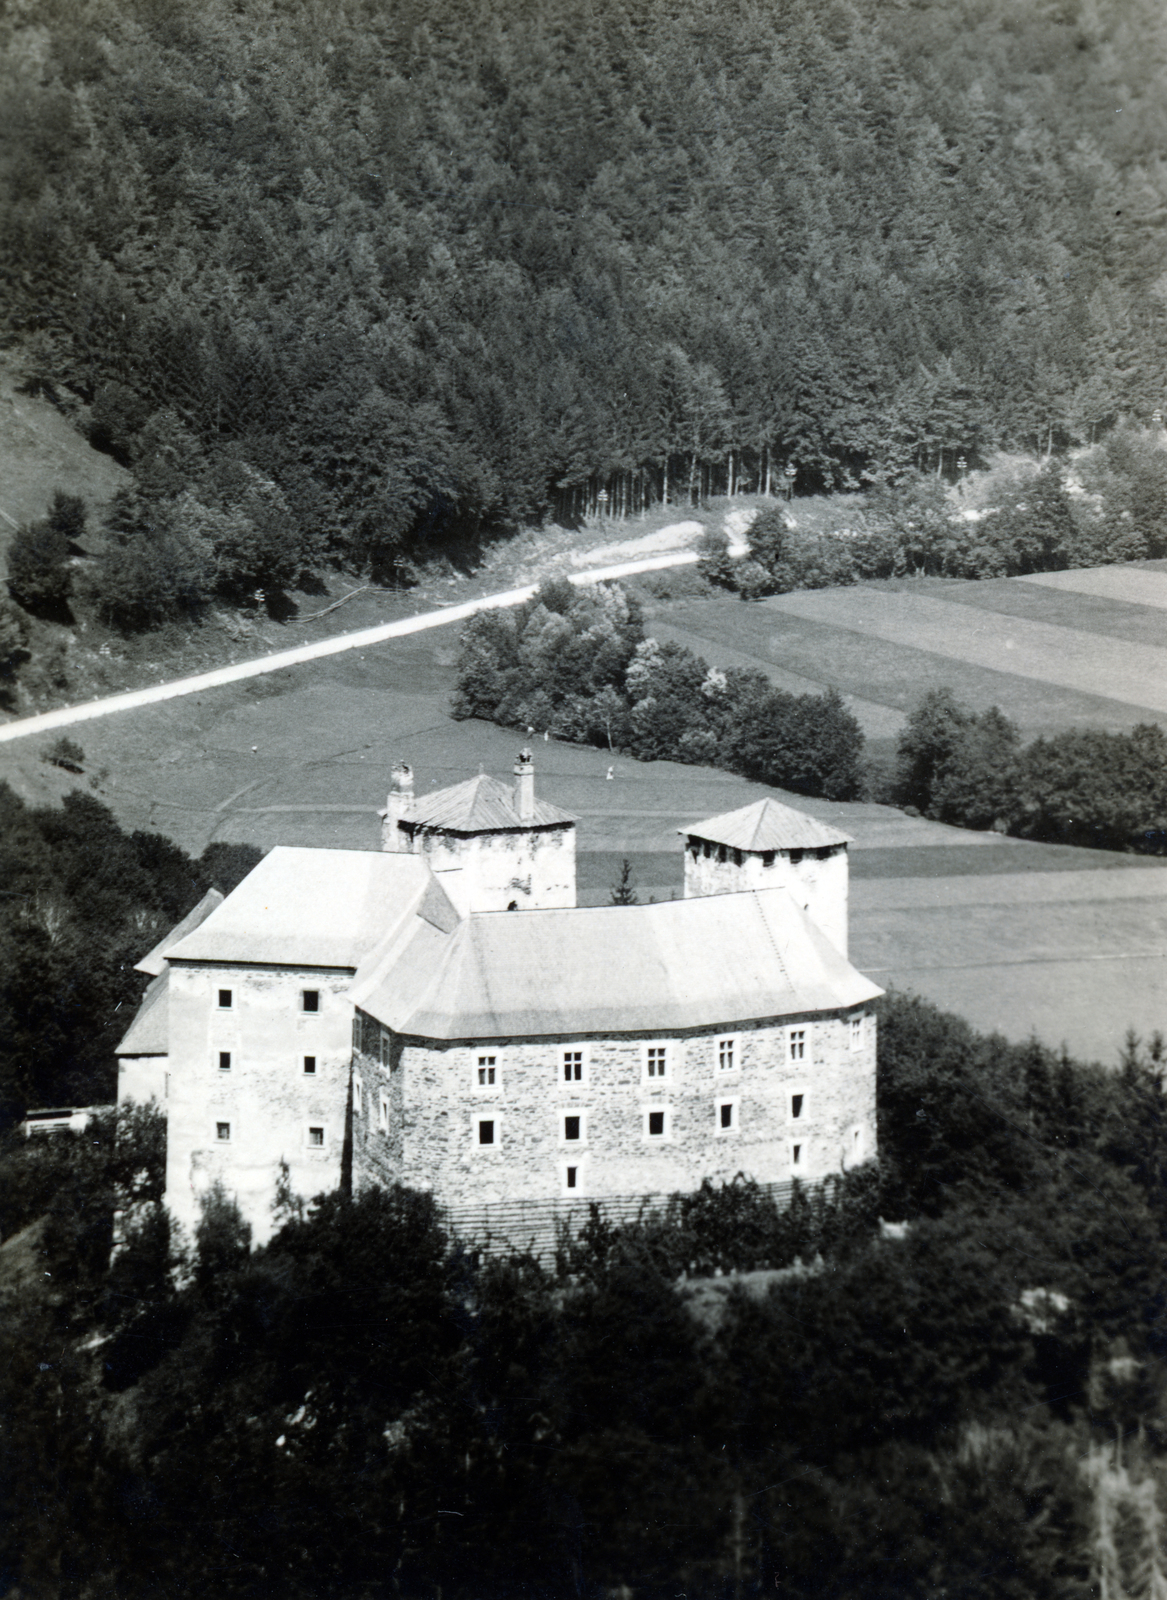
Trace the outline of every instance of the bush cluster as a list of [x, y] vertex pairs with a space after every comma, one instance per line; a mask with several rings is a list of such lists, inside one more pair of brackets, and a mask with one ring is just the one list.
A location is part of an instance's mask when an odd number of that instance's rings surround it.
[[1076, 729], [1022, 745], [1017, 727], [996, 706], [977, 714], [944, 689], [925, 693], [900, 735], [889, 799], [939, 821], [975, 829], [992, 829], [1030, 839], [1146, 854], [1167, 853], [1167, 735], [1155, 724], [1139, 724], [1128, 735]]
[[679, 644], [646, 638], [637, 601], [616, 584], [581, 588], [561, 580], [544, 584], [530, 602], [510, 610], [480, 613], [463, 632], [452, 714], [459, 718], [474, 716], [651, 760], [663, 759], [720, 766], [799, 793], [836, 799], [853, 798], [861, 788], [862, 732], [836, 692], [797, 696], [778, 690], [762, 673], [736, 669], [719, 670]]

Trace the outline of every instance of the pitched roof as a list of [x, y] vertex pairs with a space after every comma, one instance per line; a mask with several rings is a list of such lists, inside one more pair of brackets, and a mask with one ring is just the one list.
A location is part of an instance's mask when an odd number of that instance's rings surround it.
[[212, 887], [193, 909], [161, 939], [145, 957], [135, 964], [135, 969], [156, 978], [165, 970], [167, 952], [174, 945], [200, 925], [224, 900], [224, 894]]
[[678, 830], [681, 834], [740, 849], [758, 852], [822, 847], [852, 842], [851, 836], [832, 826], [780, 803], [768, 796], [749, 805]]
[[130, 1027], [114, 1052], [119, 1056], [164, 1055], [168, 1053], [169, 1013], [168, 998], [169, 971], [166, 967], [148, 986]]
[[416, 914], [455, 925], [458, 916], [422, 858], [406, 854], [276, 846], [200, 926], [167, 951], [168, 961], [209, 961], [357, 969], [364, 957]]
[[446, 939], [411, 942], [394, 958], [358, 973], [351, 997], [366, 1011], [398, 1032], [436, 1039], [487, 1038], [605, 1032], [656, 1033], [843, 1008], [873, 999], [881, 991], [855, 970], [783, 889], [692, 898], [655, 905], [479, 914], [463, 922]]
[[482, 773], [476, 777], [418, 798], [412, 815], [401, 820], [407, 828], [423, 827], [462, 833], [475, 833], [501, 829], [571, 824], [576, 818], [547, 801], [535, 798], [533, 816], [527, 820], [521, 817], [517, 809], [514, 790], [491, 776]]

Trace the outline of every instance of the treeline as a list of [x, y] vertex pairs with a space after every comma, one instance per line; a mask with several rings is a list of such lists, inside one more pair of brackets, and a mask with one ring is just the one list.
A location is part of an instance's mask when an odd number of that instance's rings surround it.
[[729, 536], [714, 531], [705, 536], [699, 570], [707, 580], [748, 598], [903, 575], [982, 579], [1164, 557], [1167, 552], [1167, 432], [1159, 425], [1150, 428], [1118, 427], [1101, 444], [1077, 451], [1067, 460], [1002, 456], [951, 485], [934, 474], [913, 473], [834, 503], [829, 527], [816, 527], [788, 506], [764, 507], [749, 526], [747, 552], [731, 556]]
[[581, 587], [561, 580], [544, 583], [531, 600], [511, 609], [480, 612], [463, 631], [451, 712], [457, 718], [476, 717], [630, 754], [641, 760], [665, 759], [722, 766], [754, 779], [806, 794], [841, 799], [856, 797], [862, 786], [863, 733], [836, 691], [796, 696], [777, 689], [763, 673], [735, 668], [720, 670], [682, 646], [645, 637], [640, 606], [618, 583]]
[[747, 489], [844, 487], [918, 468], [949, 474], [1000, 446], [1048, 451], [1091, 441], [1123, 415], [1150, 418], [1167, 355], [1155, 230], [1163, 207], [1162, 19], [1151, 0], [1110, 7], [943, 0], [923, 5], [830, 1], [760, 9], [743, 0], [530, 6], [523, 0], [450, 0], [393, 6], [343, 0], [324, 29], [310, 0], [278, 6], [82, 0], [10, 18], [2, 94], [9, 108], [0, 249], [4, 334], [36, 389], [77, 414], [94, 442], [134, 468], [137, 484], [116, 510], [115, 565], [126, 593], [154, 567], [174, 568], [180, 598], [213, 583], [276, 586], [327, 559], [384, 571], [518, 521]]
[[[110, 1185], [136, 1183], [127, 1244], [112, 1267], [70, 1244], [63, 1205], [0, 1257], [35, 1264], [12, 1319], [0, 1320], [0, 1389], [10, 1470], [0, 1480], [2, 1561], [23, 1594], [137, 1597], [203, 1595], [329, 1600], [441, 1593], [453, 1600], [632, 1592], [651, 1600], [787, 1594], [794, 1600], [895, 1600], [943, 1591], [970, 1600], [1154, 1594], [1167, 1575], [1162, 1536], [1167, 1368], [1164, 1345], [1167, 1131], [1162, 1041], [1129, 1042], [1116, 1072], [987, 1036], [913, 998], [881, 1003], [879, 1158], [814, 1199], [801, 1192], [784, 1213], [747, 1181], [707, 1188], [629, 1226], [611, 1226], [600, 1213], [564, 1240], [557, 1263], [479, 1257], [445, 1232], [430, 1197], [395, 1189], [286, 1208], [272, 1243], [253, 1254], [229, 1200], [212, 1192], [194, 1239], [168, 1238], [151, 1121], [123, 1124], [119, 1170], [107, 1141], [91, 1156], [82, 1140], [10, 1150], [2, 1157], [0, 1194], [31, 1192], [30, 1170], [48, 1162], [59, 1192], [92, 1193], [94, 1212], [110, 1213]], [[765, 1268], [771, 1275], [734, 1286], [702, 1275]]]
[[1037, 739], [1023, 747], [1017, 726], [995, 706], [977, 714], [944, 689], [925, 693], [901, 733], [887, 798], [937, 820], [973, 829], [992, 829], [1030, 839], [1146, 854], [1167, 854], [1167, 735], [1155, 724], [1137, 725], [1130, 734], [1114, 734], [1094, 729], [1076, 730]]
[[60, 807], [27, 807], [7, 784], [0, 783], [0, 1078], [0, 1128], [20, 1117], [29, 1106], [109, 1103], [116, 1097], [115, 1046], [130, 1024], [147, 981], [133, 965], [213, 887], [227, 894], [261, 857], [253, 846], [211, 843], [196, 862], [162, 835], [138, 831], [127, 835], [104, 804], [81, 790], [67, 795]]

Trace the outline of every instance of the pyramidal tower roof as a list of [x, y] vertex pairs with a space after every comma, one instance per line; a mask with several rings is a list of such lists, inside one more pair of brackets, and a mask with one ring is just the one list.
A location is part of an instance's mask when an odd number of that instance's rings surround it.
[[407, 828], [429, 828], [458, 833], [480, 833], [500, 829], [520, 829], [533, 827], [572, 824], [577, 820], [571, 814], [544, 800], [535, 797], [531, 816], [520, 816], [515, 789], [488, 775], [481, 774], [468, 780], [417, 798], [412, 813], [401, 820]]
[[852, 837], [836, 828], [767, 797], [750, 805], [677, 830], [684, 835], [752, 852], [812, 849], [850, 843]]

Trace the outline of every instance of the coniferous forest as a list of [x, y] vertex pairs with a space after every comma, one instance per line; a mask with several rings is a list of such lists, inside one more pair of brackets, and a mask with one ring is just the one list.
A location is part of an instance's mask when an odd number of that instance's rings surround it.
[[93, 441], [135, 469], [135, 489], [118, 497], [101, 599], [109, 617], [132, 621], [193, 599], [211, 583], [279, 585], [330, 559], [383, 571], [530, 519], [586, 513], [603, 491], [613, 512], [742, 487], [812, 489], [877, 483], [913, 467], [944, 474], [1001, 446], [1045, 452], [1096, 439], [1121, 418], [1150, 418], [1167, 354], [1161, 251], [1167, 111], [1157, 90], [1167, 53], [1155, 0], [799, 0], [767, 6], [748, 0], [509, 0], [293, 1], [37, 0], [3, 20], [3, 335], [38, 390], [77, 414]]
[[[133, 474], [74, 576], [93, 612], [126, 631], [338, 566], [383, 580], [553, 516], [561, 522], [723, 494], [868, 490], [870, 525], [850, 550], [760, 529], [748, 564], [706, 547], [704, 577], [750, 595], [907, 569], [970, 577], [1167, 551], [1167, 480], [1155, 415], [1166, 365], [1167, 35], [1155, 0], [14, 0], [0, 12], [0, 345], [23, 379]], [[975, 1032], [909, 995], [880, 1001], [879, 1159], [782, 1209], [747, 1181], [682, 1197], [622, 1228], [593, 1213], [550, 1260], [482, 1255], [449, 1233], [428, 1196], [402, 1191], [278, 1199], [276, 1237], [255, 1252], [228, 1195], [211, 1191], [194, 1237], [173, 1230], [163, 1204], [165, 1127], [149, 1109], [98, 1117], [82, 1135], [29, 1141], [11, 1124], [32, 1101], [109, 1097], [111, 1048], [143, 985], [131, 961], [214, 884], [227, 891], [255, 859], [247, 847], [212, 847], [196, 862], [155, 834], [126, 834], [92, 796], [39, 810], [1, 789], [0, 835], [0, 1594], [19, 1600], [674, 1600], [1160, 1600], [1167, 1591], [1167, 1098], [1163, 1039], [1129, 1040], [1113, 1070]], [[725, 764], [811, 792], [859, 792], [858, 732], [838, 703], [788, 695], [650, 640], [618, 591], [570, 597], [550, 586], [529, 606], [466, 630], [455, 710], [657, 756]], [[935, 816], [1126, 848], [1147, 817], [1127, 814], [1136, 779], [1151, 797], [1162, 847], [1165, 752], [1147, 732], [1020, 745], [1007, 720], [940, 693], [914, 712], [897, 757], [899, 799]], [[31, 616], [63, 605], [86, 508], [62, 493], [13, 544], [8, 589]], [[938, 509], [944, 483], [1004, 450], [1047, 458], [1037, 487], [963, 543]], [[1090, 444], [1115, 523], [1097, 532], [1069, 515], [1058, 457]], [[0, 668], [24, 649], [23, 618], [0, 606]], [[1107, 763], [1122, 783], [1086, 784]]]

